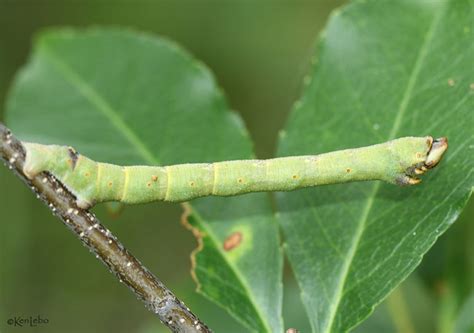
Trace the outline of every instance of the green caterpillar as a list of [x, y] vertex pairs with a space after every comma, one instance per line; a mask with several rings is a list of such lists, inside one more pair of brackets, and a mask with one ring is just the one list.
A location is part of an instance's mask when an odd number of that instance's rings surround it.
[[159, 167], [147, 166], [121, 166], [97, 162], [79, 154], [71, 147], [30, 143], [24, 143], [26, 154], [24, 173], [31, 178], [43, 171], [48, 171], [61, 181], [77, 199], [77, 205], [82, 208], [89, 208], [98, 202], [117, 201], [132, 204], [149, 202], [157, 200], [179, 202], [210, 195], [219, 196], [230, 196], [252, 192], [269, 191], [289, 191], [306, 187], [355, 181], [380, 180], [401, 185], [411, 185], [421, 182], [416, 176], [437, 165], [447, 148], [447, 138], [435, 139], [429, 137], [406, 137], [367, 147], [337, 151], [318, 155], [286, 157], [264, 160], [239, 160], [210, 163], [185, 164]]

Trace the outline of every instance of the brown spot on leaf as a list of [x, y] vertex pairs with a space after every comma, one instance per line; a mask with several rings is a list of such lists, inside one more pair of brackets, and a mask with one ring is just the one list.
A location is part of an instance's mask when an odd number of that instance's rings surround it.
[[346, 173], [350, 173], [352, 170], [351, 168], [346, 168]]
[[109, 181], [108, 184], [109, 187], [112, 187], [113, 184], [112, 181]]
[[241, 178], [239, 178], [238, 181], [239, 183], [243, 183], [243, 179]]
[[151, 182], [147, 182], [147, 187], [151, 187], [152, 183]]
[[155, 182], [158, 180], [158, 176], [154, 175], [152, 175], [151, 178], [152, 181]]
[[226, 238], [223, 244], [223, 247], [225, 251], [230, 251], [237, 247], [241, 244], [243, 237], [241, 232], [234, 232]]
[[448, 85], [452, 87], [453, 85], [454, 87], [455, 83], [454, 79], [450, 78], [449, 80], [448, 78]]
[[293, 175], [292, 177], [293, 179], [297, 179], [298, 177], [298, 175]]

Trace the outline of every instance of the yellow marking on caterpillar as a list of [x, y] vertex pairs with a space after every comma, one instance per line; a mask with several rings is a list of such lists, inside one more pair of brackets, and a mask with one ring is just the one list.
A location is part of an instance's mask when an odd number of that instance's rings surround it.
[[171, 176], [170, 171], [169, 173], [169, 168], [167, 165], [165, 168], [165, 172], [167, 176], [166, 192], [165, 194], [164, 201], [168, 201], [169, 197], [170, 188]]
[[121, 197], [121, 201], [125, 201], [125, 198], [127, 193], [130, 177], [129, 173], [129, 169], [128, 167], [124, 167], [123, 169], [124, 173], [124, 184], [122, 193]]

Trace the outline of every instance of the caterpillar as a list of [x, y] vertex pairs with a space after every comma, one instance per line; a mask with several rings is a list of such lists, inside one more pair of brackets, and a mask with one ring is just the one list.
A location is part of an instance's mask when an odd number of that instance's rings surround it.
[[163, 166], [121, 166], [93, 161], [75, 151], [72, 147], [23, 142], [26, 152], [24, 172], [30, 179], [44, 171], [49, 172], [62, 182], [77, 199], [78, 207], [86, 209], [100, 202], [115, 201], [131, 204], [159, 201], [179, 202], [205, 196], [232, 196], [251, 192], [274, 191], [290, 191], [301, 188], [319, 185], [372, 180], [380, 180], [399, 185], [417, 185], [421, 180], [417, 177], [438, 164], [447, 148], [447, 138], [438, 138], [426, 137], [405, 137], [366, 147], [336, 151], [318, 155], [285, 157], [263, 160], [236, 160], [211, 163], [198, 163]]

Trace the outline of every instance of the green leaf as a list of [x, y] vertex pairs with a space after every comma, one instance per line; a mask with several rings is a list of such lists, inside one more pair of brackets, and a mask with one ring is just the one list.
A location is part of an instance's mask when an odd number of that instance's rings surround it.
[[450, 148], [443, 161], [419, 186], [400, 188], [379, 182], [358, 183], [323, 187], [279, 194], [277, 198], [280, 220], [285, 236], [285, 248], [301, 289], [303, 300], [314, 332], [345, 332], [359, 323], [419, 264], [423, 256], [441, 234], [455, 221], [471, 193], [474, 181], [473, 148], [473, 66], [472, 9], [468, 0], [436, 1], [372, 1], [354, 2], [332, 15], [319, 46], [318, 60], [306, 82], [302, 98], [296, 104], [279, 142], [279, 155], [314, 154], [338, 149], [368, 145], [402, 136], [419, 135], [448, 136]]
[[[206, 162], [230, 159], [248, 158], [253, 155], [251, 141], [239, 117], [231, 112], [211, 73], [201, 64], [171, 42], [151, 36], [118, 29], [93, 29], [80, 32], [65, 29], [43, 33], [36, 41], [33, 54], [28, 64], [17, 77], [7, 103], [7, 122], [21, 139], [44, 143], [67, 144], [75, 147], [82, 153], [97, 160], [129, 165], [134, 164], [163, 165], [186, 162]], [[282, 289], [281, 284], [282, 260], [279, 248], [278, 228], [272, 217], [268, 198], [264, 193], [225, 201], [210, 199], [197, 200], [192, 203], [193, 219], [196, 228], [205, 231], [205, 247], [197, 255], [196, 274], [203, 294], [224, 307], [252, 331], [265, 332], [282, 331], [281, 308]], [[228, 251], [222, 250], [225, 239], [234, 232], [242, 232], [244, 236], [237, 248]], [[262, 262], [266, 263], [264, 271]]]

